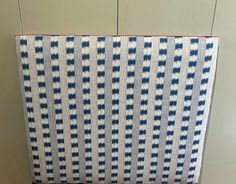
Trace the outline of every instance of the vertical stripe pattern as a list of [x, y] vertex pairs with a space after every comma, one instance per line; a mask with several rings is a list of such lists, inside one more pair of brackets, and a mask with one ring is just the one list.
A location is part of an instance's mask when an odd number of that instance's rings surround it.
[[186, 148], [187, 140], [188, 126], [190, 118], [191, 106], [191, 102], [192, 98], [194, 81], [195, 75], [195, 69], [197, 64], [198, 46], [199, 41], [198, 38], [191, 38], [190, 43], [190, 54], [188, 67], [187, 72], [187, 77], [186, 81], [184, 99], [184, 103], [182, 121], [180, 137], [179, 144], [179, 149], [178, 153], [175, 177], [175, 182], [177, 183], [181, 182], [181, 178], [184, 161]]
[[128, 44], [128, 55], [127, 72], [126, 101], [126, 116], [125, 137], [125, 146], [124, 155], [125, 153], [124, 162], [124, 179], [125, 183], [130, 181], [131, 167], [131, 158], [132, 154], [131, 150], [132, 146], [132, 135], [133, 123], [132, 125], [133, 120], [134, 92], [134, 87], [135, 67], [136, 47], [136, 37], [129, 37]]
[[[209, 95], [211, 97], [217, 54], [218, 37], [198, 37], [112, 36], [45, 36], [41, 35], [29, 36], [16, 36], [22, 94], [25, 111], [27, 133], [32, 164], [33, 182], [56, 183], [155, 183], [159, 182], [192, 183], [198, 182], [200, 170], [204, 137], [210, 105]], [[185, 69], [186, 73], [181, 73], [181, 68]]]
[[150, 70], [151, 50], [152, 43], [150, 37], [146, 37], [144, 38], [143, 63], [142, 72], [141, 89], [140, 106], [140, 110], [139, 129], [138, 150], [137, 173], [136, 183], [142, 183], [143, 175], [144, 164], [145, 148], [146, 133], [147, 117], [148, 96], [149, 82]]
[[41, 118], [41, 122], [43, 133], [43, 140], [45, 152], [46, 167], [47, 177], [48, 182], [54, 182], [53, 171], [52, 154], [50, 138], [48, 115], [48, 110], [47, 97], [46, 90], [45, 73], [44, 68], [43, 49], [43, 38], [42, 36], [38, 36], [36, 37], [35, 38], [35, 58], [36, 62], [37, 78], [38, 84], [39, 102]]
[[59, 64], [60, 60], [59, 59], [58, 38], [57, 36], [53, 36], [52, 38], [51, 36], [51, 49], [50, 47], [51, 53], [52, 75], [53, 85], [52, 83], [53, 89], [54, 104], [55, 110], [55, 121], [56, 125], [57, 143], [58, 149], [59, 165], [60, 181], [62, 182], [66, 182], [66, 164], [65, 153], [64, 134], [64, 128], [62, 114], [62, 102], [61, 97], [60, 72], [59, 74], [60, 70]]
[[70, 134], [71, 142], [71, 149], [72, 165], [73, 181], [79, 181], [79, 153], [78, 149], [79, 145], [78, 140], [79, 136], [77, 130], [77, 119], [76, 104], [76, 100], [75, 81], [75, 74], [74, 47], [74, 37], [67, 37], [66, 40], [66, 54], [67, 74], [68, 96], [69, 112], [70, 130], [71, 136]]
[[207, 37], [206, 42], [205, 58], [202, 71], [202, 75], [200, 87], [198, 104], [196, 121], [195, 126], [194, 135], [192, 143], [192, 152], [191, 157], [189, 170], [187, 182], [190, 183], [193, 181], [197, 161], [198, 157], [199, 144], [200, 142], [201, 131], [203, 124], [202, 125], [203, 121], [205, 108], [206, 97], [208, 84], [210, 71], [211, 67], [213, 47], [213, 40], [212, 38], [208, 38]]
[[114, 37], [113, 40], [113, 49], [112, 68], [112, 144], [111, 163], [111, 180], [112, 184], [117, 182], [118, 172], [118, 166], [119, 150], [118, 143], [119, 137], [119, 95], [120, 89], [119, 85], [120, 81], [120, 63], [121, 41], [120, 37]]
[[167, 124], [166, 141], [165, 149], [164, 162], [162, 180], [162, 182], [167, 182], [168, 180], [170, 167], [172, 150], [173, 139], [175, 123], [176, 123], [175, 120], [177, 104], [178, 87], [180, 74], [180, 70], [182, 58], [183, 47], [182, 38], [176, 36], [175, 41], [175, 47], [174, 58], [172, 74], [171, 79], [170, 94], [169, 105], [168, 120]]
[[86, 182], [88, 183], [92, 183], [92, 150], [91, 131], [91, 109], [90, 90], [90, 62], [89, 57], [90, 59], [89, 50], [89, 37], [85, 36], [83, 37], [82, 38], [82, 46], [81, 50], [82, 58], [82, 79], [83, 85], [82, 83], [83, 95], [83, 101], [84, 121], [84, 137], [85, 145], [85, 160], [86, 168], [85, 166], [86, 172]]
[[151, 159], [150, 164], [150, 173], [149, 180], [150, 182], [154, 182], [156, 178], [156, 174], [158, 163], [157, 164], [158, 154], [159, 143], [160, 133], [161, 120], [162, 110], [163, 90], [164, 86], [165, 69], [167, 56], [167, 38], [165, 37], [161, 37], [160, 39], [159, 52], [159, 57], [157, 63], [156, 85], [154, 108], [153, 124], [152, 141]]
[[39, 159], [39, 152], [37, 143], [38, 139], [36, 135], [36, 131], [34, 113], [33, 101], [31, 85], [31, 79], [29, 70], [30, 70], [29, 66], [28, 51], [27, 47], [28, 43], [28, 41], [27, 37], [23, 36], [19, 39], [19, 55], [20, 53], [21, 62], [19, 67], [22, 74], [22, 89], [24, 97], [23, 99], [25, 102], [26, 120], [28, 124], [29, 137], [30, 141], [30, 148], [31, 148], [33, 172], [34, 178], [36, 182], [41, 182], [40, 164]]
[[99, 181], [103, 183], [105, 180], [105, 37], [98, 37], [97, 40], [97, 109], [98, 107], [97, 114], [98, 134], [98, 165]]

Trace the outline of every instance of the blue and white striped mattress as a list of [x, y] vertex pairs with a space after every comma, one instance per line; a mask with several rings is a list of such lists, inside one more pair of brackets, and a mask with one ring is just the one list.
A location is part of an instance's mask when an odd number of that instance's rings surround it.
[[146, 184], [150, 183], [165, 184], [180, 183], [184, 184], [197, 183], [200, 174], [204, 141], [210, 106], [215, 73], [218, 44], [218, 37], [128, 36], [64, 36], [28, 35], [21, 35], [16, 37], [17, 51], [27, 133], [32, 171], [33, 182], [40, 183], [102, 183], [106, 184], [113, 183], [141, 183]]

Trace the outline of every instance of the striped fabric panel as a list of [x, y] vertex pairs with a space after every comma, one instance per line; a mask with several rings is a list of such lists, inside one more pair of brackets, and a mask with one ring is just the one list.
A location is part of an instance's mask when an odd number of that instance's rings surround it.
[[[41, 35], [29, 36], [16, 36], [22, 94], [25, 111], [27, 133], [32, 163], [32, 171], [33, 181], [39, 183], [111, 183], [197, 183], [200, 171], [204, 138], [210, 106], [210, 97], [212, 92], [218, 45], [218, 38], [214, 37], [122, 36], [45, 36]], [[182, 106], [178, 106], [180, 97]], [[186, 73], [181, 73], [182, 67]]]
[[207, 38], [206, 40], [206, 44], [205, 57], [202, 71], [201, 86], [200, 84], [199, 96], [197, 112], [196, 124], [195, 125], [194, 136], [192, 142], [192, 152], [191, 157], [189, 170], [187, 183], [192, 183], [194, 177], [196, 166], [198, 155], [200, 139], [201, 131], [202, 130], [205, 107], [206, 98], [208, 81], [209, 81], [209, 77], [211, 66], [213, 50], [213, 39], [211, 38]]
[[132, 126], [133, 118], [134, 91], [134, 87], [135, 67], [136, 47], [136, 37], [130, 37], [128, 41], [128, 52], [127, 75], [126, 104], [126, 118], [125, 137], [125, 146], [124, 155], [125, 153], [124, 160], [124, 179], [125, 183], [130, 181], [131, 168], [131, 164], [132, 150], [131, 152], [132, 144], [132, 134], [133, 124]]
[[105, 181], [105, 37], [98, 37], [97, 40], [97, 109], [98, 107], [97, 114], [98, 134], [98, 166], [99, 180], [100, 182]]
[[[53, 182], [54, 180], [53, 171], [52, 154], [50, 138], [48, 115], [48, 107], [47, 100], [46, 87], [45, 76], [44, 67], [43, 48], [43, 38], [42, 36], [39, 36], [35, 37], [35, 58], [36, 62], [37, 78], [38, 83], [39, 101], [41, 119], [41, 123], [43, 132], [42, 138], [43, 136], [44, 150], [44, 154], [45, 154], [47, 178], [48, 182]], [[66, 176], [61, 176], [62, 178]]]
[[112, 70], [112, 141], [111, 139], [112, 143], [111, 164], [111, 180], [112, 184], [117, 182], [118, 172], [118, 167], [119, 149], [118, 145], [119, 137], [119, 98], [120, 89], [119, 85], [120, 81], [120, 63], [121, 41], [120, 37], [114, 37], [113, 40], [113, 51]]
[[68, 91], [69, 117], [70, 123], [69, 121], [71, 134], [70, 136], [71, 140], [71, 149], [72, 165], [73, 181], [79, 181], [79, 163], [78, 136], [77, 127], [78, 129], [77, 122], [76, 102], [75, 79], [75, 73], [74, 48], [74, 37], [67, 37], [66, 40], [66, 50], [67, 78]]
[[163, 92], [164, 84], [165, 70], [167, 55], [167, 38], [163, 37], [160, 38], [159, 53], [159, 57], [157, 63], [157, 68], [156, 83], [155, 100], [154, 104], [155, 104], [154, 110], [153, 123], [152, 149], [151, 153], [150, 172], [149, 181], [153, 183], [156, 179], [157, 166], [158, 152], [159, 144], [160, 132], [161, 120], [162, 108]]
[[90, 57], [89, 52], [89, 44], [90, 38], [88, 37], [82, 37], [82, 46], [81, 50], [82, 60], [82, 79], [83, 85], [82, 83], [83, 95], [83, 101], [84, 121], [84, 134], [85, 140], [84, 138], [85, 144], [85, 160], [86, 168], [85, 166], [86, 172], [86, 182], [88, 183], [92, 183], [92, 150], [91, 131], [91, 109], [90, 90], [90, 85], [89, 87], [90, 81], [90, 73], [89, 75], [90, 70], [90, 66], [91, 64], [89, 60]]
[[181, 178], [184, 161], [185, 154], [187, 141], [187, 137], [188, 127], [190, 116], [191, 108], [191, 104], [193, 89], [194, 80], [195, 76], [195, 69], [197, 64], [198, 46], [199, 41], [198, 38], [191, 38], [190, 43], [190, 54], [188, 67], [187, 74], [187, 78], [185, 87], [184, 100], [183, 114], [182, 121], [180, 138], [178, 155], [176, 168], [175, 181], [176, 183], [181, 182]]
[[25, 103], [26, 123], [27, 121], [29, 134], [31, 152], [32, 156], [33, 176], [36, 182], [42, 183], [41, 182], [40, 164], [39, 157], [39, 152], [37, 143], [38, 139], [36, 133], [35, 121], [34, 114], [33, 99], [31, 85], [31, 79], [29, 70], [30, 70], [29, 64], [28, 53], [27, 45], [28, 43], [28, 39], [26, 36], [22, 36], [20, 40], [19, 41], [18, 47], [18, 51], [20, 55], [21, 61], [19, 68], [21, 75], [21, 76], [23, 80], [21, 84], [22, 85], [22, 89], [23, 99]]
[[59, 160], [59, 171], [60, 179], [62, 182], [66, 182], [66, 166], [65, 151], [64, 132], [64, 123], [62, 117], [62, 106], [61, 91], [60, 70], [59, 63], [60, 59], [59, 61], [58, 36], [53, 36], [55, 37], [51, 37], [51, 49], [50, 47], [51, 53], [52, 73], [52, 78], [53, 82], [52, 87], [53, 85], [54, 102], [55, 112], [55, 118], [57, 137], [58, 154]]
[[145, 148], [146, 132], [147, 126], [146, 128], [147, 122], [147, 114], [148, 96], [149, 82], [150, 70], [151, 50], [152, 42], [151, 44], [151, 39], [150, 37], [146, 37], [145, 39], [144, 37], [144, 47], [143, 54], [144, 52], [143, 60], [142, 75], [141, 88], [140, 107], [140, 113], [139, 128], [139, 132], [138, 149], [137, 174], [136, 183], [142, 183], [143, 175], [144, 164]]
[[174, 130], [175, 125], [177, 102], [178, 90], [178, 86], [180, 78], [180, 71], [183, 49], [182, 51], [183, 46], [183, 42], [182, 38], [176, 37], [175, 40], [175, 46], [174, 57], [172, 73], [171, 78], [170, 94], [169, 105], [168, 119], [166, 137], [166, 142], [164, 160], [163, 173], [162, 178], [162, 182], [167, 182], [168, 180], [170, 168], [172, 150]]

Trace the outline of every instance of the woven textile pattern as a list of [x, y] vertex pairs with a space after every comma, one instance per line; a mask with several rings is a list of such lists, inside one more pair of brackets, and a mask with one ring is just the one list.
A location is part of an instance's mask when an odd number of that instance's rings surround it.
[[180, 183], [184, 184], [197, 183], [200, 173], [204, 140], [210, 107], [213, 84], [215, 72], [218, 43], [218, 37], [181, 37], [149, 36], [59, 36], [23, 35], [16, 37], [16, 43], [24, 108], [32, 171], [33, 181], [37, 183], [121, 183], [141, 183], [145, 184], [150, 183], [165, 184]]

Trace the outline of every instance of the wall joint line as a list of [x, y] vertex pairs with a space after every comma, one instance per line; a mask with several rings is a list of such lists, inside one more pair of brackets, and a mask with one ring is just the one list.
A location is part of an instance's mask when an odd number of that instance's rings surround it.
[[20, 21], [21, 31], [22, 35], [24, 33], [23, 30], [22, 17], [21, 11], [20, 0], [18, 0], [18, 9]]
[[119, 32], [119, 0], [116, 0], [116, 33], [118, 36]]
[[214, 26], [216, 13], [217, 5], [218, 0], [215, 0], [215, 2], [213, 14], [212, 22], [211, 27], [210, 34], [212, 37]]

